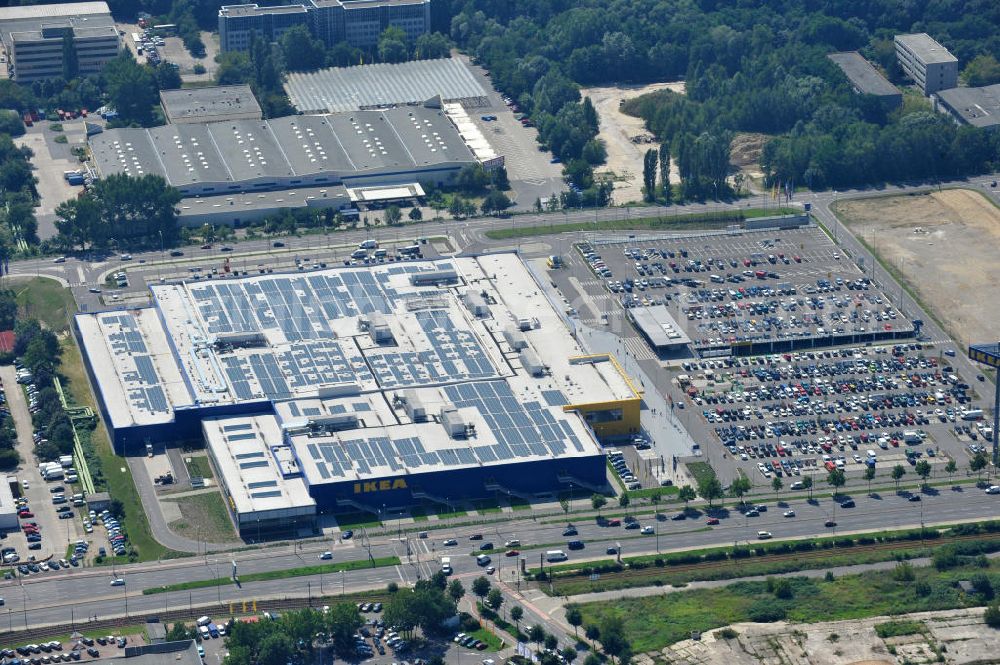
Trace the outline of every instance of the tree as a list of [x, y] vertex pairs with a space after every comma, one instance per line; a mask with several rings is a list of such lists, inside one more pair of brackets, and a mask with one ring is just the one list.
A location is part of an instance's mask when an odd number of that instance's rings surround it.
[[[987, 455], [982, 452], [977, 452], [972, 458], [969, 463], [969, 467], [972, 473], [977, 473], [977, 481], [981, 481], [982, 472], [987, 466], [989, 461]], [[999, 435], [994, 432], [994, 436]]]
[[465, 594], [465, 590], [461, 580], [455, 579], [449, 583], [447, 591], [450, 596], [457, 604]]
[[730, 487], [730, 492], [732, 496], [739, 499], [741, 503], [744, 503], [744, 496], [752, 490], [752, 483], [748, 477], [741, 475], [738, 478], [734, 479]]
[[930, 463], [926, 460], [919, 460], [915, 466], [915, 472], [922, 478], [922, 483], [926, 485], [926, 482], [932, 471]]
[[1000, 629], [1000, 605], [995, 602], [988, 606], [984, 612], [984, 621], [987, 626], [996, 629]]
[[594, 493], [591, 498], [591, 502], [593, 509], [600, 513], [601, 508], [606, 505], [607, 501], [606, 497], [603, 495], [598, 493]]
[[571, 506], [569, 501], [564, 498], [559, 499], [559, 504], [564, 513], [564, 514], [568, 514]]
[[630, 504], [630, 500], [629, 495], [625, 492], [619, 495], [618, 500], [619, 507], [623, 508], [627, 508]]
[[73, 27], [65, 28], [62, 43], [63, 77], [66, 81], [71, 81], [77, 78], [79, 71], [79, 61], [74, 36]]
[[547, 634], [544, 639], [544, 645], [547, 650], [551, 651], [555, 650], [558, 646], [558, 639], [555, 635], [551, 634]]
[[906, 473], [906, 469], [900, 464], [896, 464], [893, 468], [891, 472], [891, 477], [894, 481], [896, 486], [898, 492], [900, 481]]
[[843, 469], [836, 468], [829, 472], [827, 479], [827, 483], [834, 488], [834, 496], [836, 497], [839, 493], [839, 488], [843, 487], [846, 483], [846, 475]]
[[421, 211], [419, 207], [414, 206], [409, 212], [408, 217], [411, 221], [418, 221], [422, 220], [423, 216]]
[[956, 462], [954, 458], [950, 458], [944, 469], [949, 475], [949, 478], [952, 478], [957, 471], [958, 467]]
[[515, 626], [518, 633], [519, 633], [519, 623], [523, 616], [524, 612], [522, 606], [515, 605], [510, 608], [510, 616], [511, 620], [515, 622]]
[[386, 208], [385, 219], [386, 224], [391, 226], [399, 223], [402, 217], [400, 208], [395, 205], [391, 205]]
[[480, 576], [473, 580], [471, 588], [473, 593], [481, 600], [489, 593], [491, 586], [490, 581], [484, 576]]
[[104, 67], [103, 72], [110, 103], [114, 107], [123, 123], [135, 123], [145, 126], [152, 124], [154, 107], [158, 101], [157, 89], [154, 78], [149, 67], [137, 64], [128, 51], [124, 51], [121, 55], [109, 61]]
[[864, 478], [867, 482], [868, 486], [868, 493], [871, 494], [871, 483], [876, 475], [876, 471], [875, 467], [867, 464], [864, 473]]
[[290, 637], [280, 632], [275, 632], [263, 637], [257, 647], [257, 656], [255, 660], [256, 665], [286, 665], [290, 657], [295, 652], [295, 646]]
[[981, 87], [991, 85], [1000, 82], [1000, 62], [991, 54], [979, 54], [967, 63], [962, 73], [962, 80], [970, 87]]
[[620, 617], [613, 615], [606, 615], [602, 620], [600, 626], [600, 638], [603, 649], [612, 659], [619, 658], [629, 651], [629, 645], [625, 637], [624, 625], [623, 621]]
[[322, 41], [318, 39], [314, 39], [305, 25], [298, 25], [290, 28], [282, 33], [279, 42], [284, 63], [288, 71], [312, 71], [323, 67], [325, 63], [326, 53], [325, 47]]
[[776, 476], [772, 480], [772, 488], [775, 493], [776, 502], [778, 498], [778, 494], [783, 487], [783, 483], [782, 479]]
[[570, 605], [566, 607], [566, 622], [573, 627], [573, 634], [579, 638], [580, 634], [580, 628], [583, 624], [583, 614], [580, 610], [580, 608], [575, 605]]
[[449, 40], [445, 36], [438, 32], [434, 32], [421, 34], [415, 42], [414, 49], [414, 59], [434, 59], [449, 57], [451, 46]]
[[504, 600], [503, 594], [499, 588], [492, 587], [486, 597], [486, 604], [493, 610], [498, 612], [503, 604]]
[[529, 630], [528, 635], [529, 641], [537, 645], [536, 648], [536, 652], [540, 651], [540, 646], [546, 637], [546, 633], [542, 626], [535, 624]]
[[354, 650], [354, 635], [363, 622], [356, 605], [349, 603], [338, 603], [331, 606], [329, 611], [324, 616], [325, 629], [333, 643], [335, 652], [343, 658], [348, 657]]
[[406, 41], [406, 36], [402, 29], [396, 26], [391, 25], [385, 29], [379, 37], [377, 49], [380, 61], [390, 63], [395, 63], [404, 62], [408, 57], [408, 47]]
[[464, 202], [458, 194], [455, 194], [452, 199], [448, 209], [453, 218], [459, 219], [464, 216], [465, 206]]
[[93, 183], [83, 196], [59, 205], [56, 209], [56, 226], [61, 240], [70, 247], [79, 245], [82, 249], [88, 244], [95, 247], [106, 248], [113, 237], [121, 248], [132, 248], [173, 246], [179, 236], [176, 206], [182, 197], [179, 192], [158, 175], [146, 175], [134, 177], [123, 174], [111, 174]]
[[670, 203], [672, 194], [670, 183], [670, 159], [669, 144], [665, 142], [660, 144], [658, 156], [660, 179], [660, 186], [665, 203]]
[[714, 499], [721, 499], [724, 495], [722, 484], [714, 474], [710, 476], [704, 477], [698, 480], [698, 493], [703, 499], [707, 500], [710, 508], [712, 507]]
[[485, 197], [481, 206], [482, 214], [487, 215], [495, 214], [498, 215], [504, 211], [512, 205], [511, 200], [502, 192], [497, 190], [493, 190]]
[[681, 500], [685, 502], [685, 510], [687, 510], [689, 502], [695, 499], [697, 495], [694, 488], [689, 485], [685, 485], [679, 488], [678, 497]]
[[585, 626], [585, 637], [590, 640], [592, 644], [600, 638], [600, 629], [597, 625], [592, 624]]
[[656, 192], [656, 172], [658, 160], [657, 151], [653, 149], [648, 149], [644, 155], [643, 168], [643, 187], [644, 199], [648, 202], [655, 200]]
[[573, 647], [567, 646], [560, 652], [567, 663], [572, 663], [576, 659], [578, 655], [577, 651]]
[[158, 90], [168, 90], [179, 89], [182, 84], [179, 68], [176, 64], [167, 62], [162, 62], [153, 69], [154, 84]]
[[811, 502], [812, 498], [812, 491], [814, 483], [812, 476], [805, 476], [802, 480], [803, 488], [807, 489], [808, 493], [808, 497]]

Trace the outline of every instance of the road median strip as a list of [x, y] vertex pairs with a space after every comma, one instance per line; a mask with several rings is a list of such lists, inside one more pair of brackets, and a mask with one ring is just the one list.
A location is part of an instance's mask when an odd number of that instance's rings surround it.
[[[280, 570], [252, 573], [236, 576], [241, 585], [246, 583], [341, 572], [370, 568], [378, 568], [399, 565], [401, 560], [396, 556], [385, 557], [308, 566]], [[214, 587], [232, 583], [232, 578], [224, 577], [191, 581], [168, 585], [143, 589], [143, 595], [151, 595], [155, 594]]]

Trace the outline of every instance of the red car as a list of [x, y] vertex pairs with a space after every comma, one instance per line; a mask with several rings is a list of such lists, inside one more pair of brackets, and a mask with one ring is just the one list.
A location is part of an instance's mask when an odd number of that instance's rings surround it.
[[30, 518], [35, 517], [33, 513], [29, 511], [22, 511], [18, 513], [18, 514], [20, 518]]
[[720, 520], [717, 518], [714, 517], [707, 519], [706, 524], [711, 525], [716, 525], [720, 524]]
[[508, 550], [505, 554], [505, 556], [510, 557], [514, 557], [519, 556], [520, 552], [518, 550], [514, 549], [512, 550]]
[[610, 527], [616, 527], [621, 526], [621, 520], [616, 518], [615, 519], [611, 519], [606, 522], [606, 525]]

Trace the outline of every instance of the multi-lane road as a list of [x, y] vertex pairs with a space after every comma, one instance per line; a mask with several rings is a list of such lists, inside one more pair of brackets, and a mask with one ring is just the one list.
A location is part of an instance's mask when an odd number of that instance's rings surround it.
[[[344, 591], [378, 588], [393, 580], [404, 586], [439, 570], [441, 555], [451, 556], [456, 575], [467, 576], [482, 570], [473, 556], [484, 542], [501, 549], [507, 540], [518, 539], [528, 566], [537, 567], [545, 550], [562, 549], [574, 560], [607, 559], [606, 548], [619, 545], [626, 556], [729, 543], [756, 542], [758, 531], [770, 531], [775, 539], [808, 537], [838, 533], [926, 526], [997, 514], [1000, 498], [967, 486], [962, 492], [950, 489], [923, 495], [920, 502], [909, 501], [907, 495], [884, 493], [876, 498], [855, 492], [856, 508], [844, 509], [826, 497], [809, 504], [803, 494], [788, 498], [795, 517], [783, 517], [784, 506], [776, 506], [772, 498], [769, 509], [758, 517], [747, 517], [734, 511], [721, 514], [720, 525], [709, 527], [704, 514], [681, 521], [671, 519], [677, 509], [656, 519], [652, 514], [640, 515], [640, 524], [654, 526], [655, 534], [641, 536], [640, 531], [599, 525], [594, 517], [538, 520], [519, 518], [500, 525], [466, 526], [429, 532], [427, 539], [404, 533], [401, 538], [392, 530], [372, 534], [370, 544], [362, 534], [348, 541], [312, 542], [300, 548], [296, 546], [147, 563], [118, 568], [89, 568], [47, 573], [2, 583], [0, 594], [5, 597], [7, 618], [0, 612], [0, 627], [5, 623], [12, 629], [41, 624], [63, 623], [96, 615], [100, 617], [124, 615], [135, 614], [218, 603], [278, 597], [335, 595]], [[229, 578], [235, 560], [238, 575], [318, 565], [320, 552], [331, 550], [334, 562], [368, 559], [370, 545], [371, 557], [399, 557], [399, 566], [235, 584]], [[143, 590], [189, 581], [223, 578], [221, 585], [194, 590], [143, 595]], [[505, 582], [516, 584], [518, 559], [494, 552], [491, 563]], [[584, 550], [569, 551], [566, 542], [577, 538], [585, 542]], [[571, 522], [580, 532], [574, 538], [561, 535]], [[114, 574], [125, 579], [125, 587], [109, 586]], [[445, 548], [443, 541], [454, 537], [459, 545]], [[834, 529], [824, 525], [831, 518], [838, 523]], [[473, 534], [482, 534], [483, 540], [469, 540]]]

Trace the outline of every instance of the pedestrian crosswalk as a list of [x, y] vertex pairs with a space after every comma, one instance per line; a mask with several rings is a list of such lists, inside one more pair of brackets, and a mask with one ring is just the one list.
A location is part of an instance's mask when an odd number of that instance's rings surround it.
[[637, 360], [649, 360], [656, 357], [645, 340], [640, 337], [629, 337], [624, 339], [624, 344], [628, 352]]

